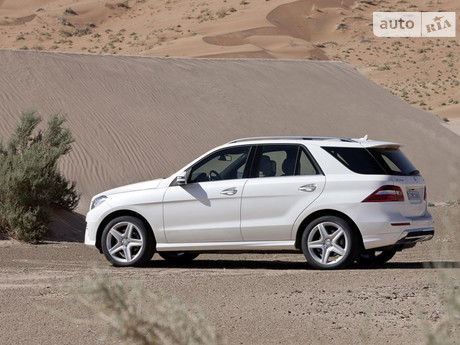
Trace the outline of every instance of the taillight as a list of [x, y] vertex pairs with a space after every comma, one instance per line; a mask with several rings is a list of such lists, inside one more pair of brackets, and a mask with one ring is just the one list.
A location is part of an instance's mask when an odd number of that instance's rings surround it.
[[402, 191], [400, 187], [391, 185], [386, 185], [381, 187], [374, 192], [361, 202], [400, 202], [404, 201], [404, 196]]

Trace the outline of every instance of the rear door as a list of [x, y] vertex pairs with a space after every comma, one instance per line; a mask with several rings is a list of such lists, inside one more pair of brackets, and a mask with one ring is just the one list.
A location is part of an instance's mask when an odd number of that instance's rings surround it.
[[297, 218], [323, 191], [325, 184], [325, 177], [306, 149], [298, 145], [287, 144], [283, 145], [262, 145], [258, 147], [251, 176], [246, 183], [243, 193], [241, 212], [241, 228], [243, 239], [247, 241], [271, 241], [290, 240], [292, 227]]

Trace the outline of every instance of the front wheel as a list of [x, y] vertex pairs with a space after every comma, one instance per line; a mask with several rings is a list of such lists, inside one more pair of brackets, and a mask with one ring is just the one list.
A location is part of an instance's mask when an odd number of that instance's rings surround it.
[[334, 216], [323, 216], [310, 223], [305, 230], [302, 236], [301, 243], [302, 251], [307, 260], [314, 268], [321, 269], [339, 269], [344, 268], [352, 263], [357, 256], [358, 242], [357, 238], [348, 222], [341, 218]]
[[121, 216], [110, 221], [105, 228], [102, 234], [101, 242], [102, 246], [102, 250], [107, 260], [115, 266], [142, 266], [152, 259], [155, 249], [154, 236], [148, 227], [140, 219], [130, 216]]
[[200, 253], [188, 252], [158, 252], [159, 255], [165, 260], [169, 262], [176, 263], [185, 263], [189, 262], [193, 260], [200, 255], [198, 254]]

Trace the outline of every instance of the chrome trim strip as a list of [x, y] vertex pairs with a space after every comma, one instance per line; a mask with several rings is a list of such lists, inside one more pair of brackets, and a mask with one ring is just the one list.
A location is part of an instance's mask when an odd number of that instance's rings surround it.
[[244, 141], [259, 140], [334, 140], [334, 139], [346, 142], [354, 142], [358, 143], [358, 141], [354, 139], [350, 138], [335, 137], [305, 136], [263, 136], [261, 137], [254, 137], [242, 138], [230, 141], [229, 144], [231, 143], [235, 143]]
[[257, 251], [262, 250], [296, 250], [295, 245], [295, 241], [244, 241], [242, 242], [220, 242], [198, 243], [157, 243], [156, 247], [158, 251], [187, 251], [191, 250], [196, 251], [204, 251], [227, 250], [236, 250], [249, 251], [253, 250]]
[[[403, 231], [398, 241], [397, 240], [397, 244], [406, 243], [413, 243], [425, 241], [432, 239], [434, 235], [434, 230], [435, 229], [432, 227], [427, 228], [411, 229]], [[418, 232], [422, 233], [414, 236], [408, 236], [412, 233], [416, 233]], [[426, 234], [423, 233], [426, 232]]]

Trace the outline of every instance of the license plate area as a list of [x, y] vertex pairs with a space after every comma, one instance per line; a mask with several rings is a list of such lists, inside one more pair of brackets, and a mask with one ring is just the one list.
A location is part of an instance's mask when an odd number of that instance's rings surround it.
[[406, 190], [408, 199], [411, 203], [418, 203], [422, 201], [423, 197], [423, 189], [415, 188], [409, 188]]

